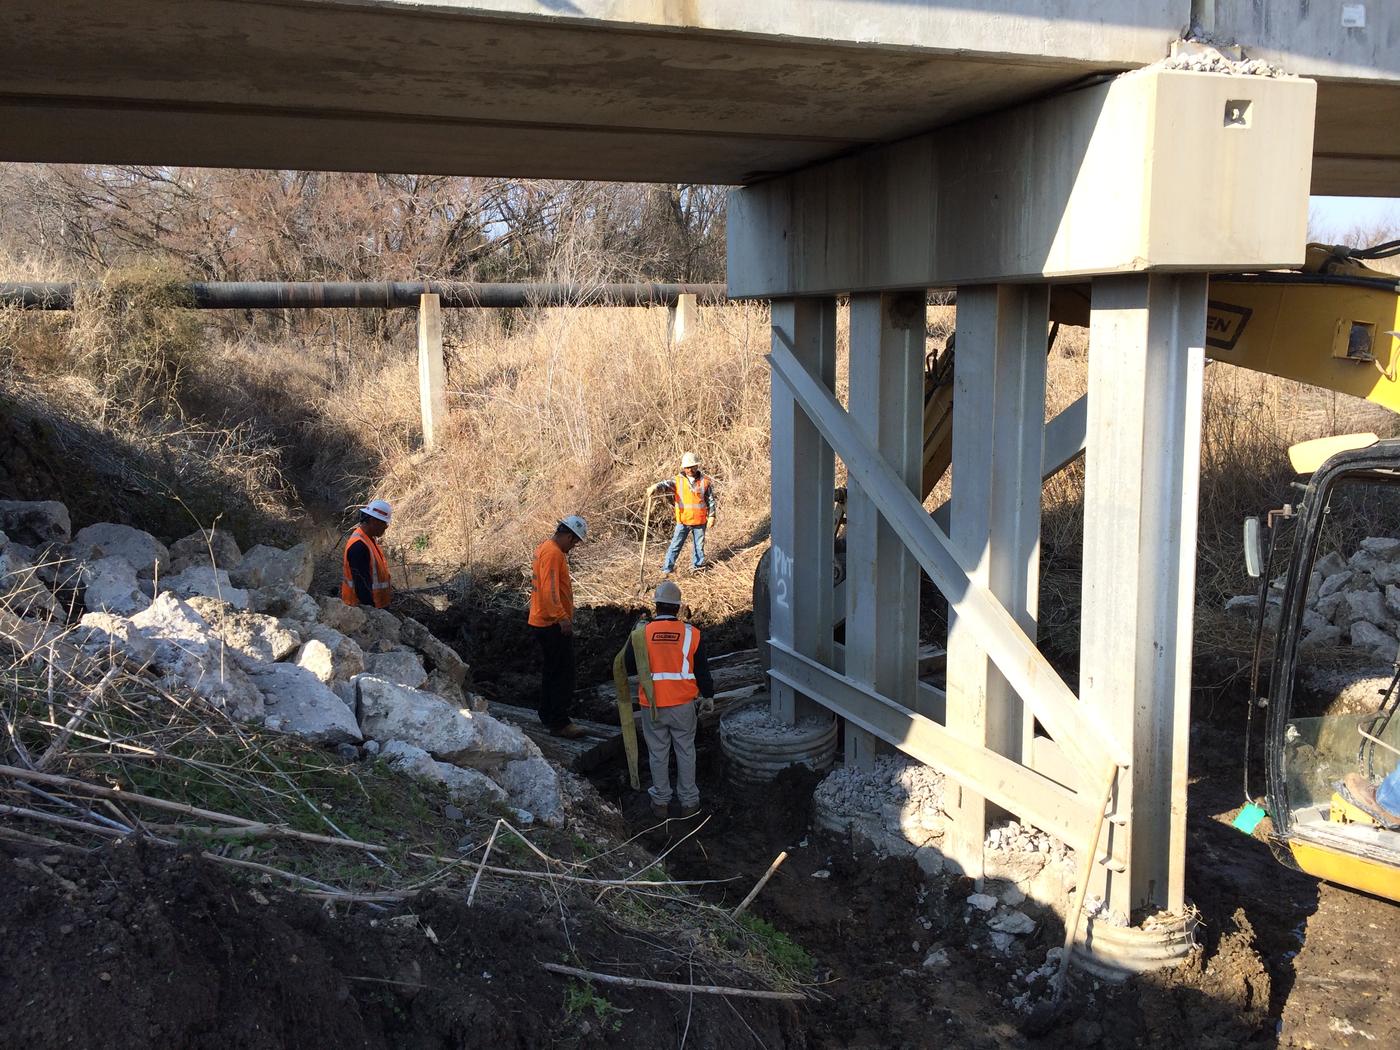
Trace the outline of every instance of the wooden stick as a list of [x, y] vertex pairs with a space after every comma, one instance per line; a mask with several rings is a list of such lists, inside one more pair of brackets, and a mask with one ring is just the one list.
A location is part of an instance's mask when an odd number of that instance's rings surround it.
[[1110, 801], [1118, 772], [1116, 763], [1107, 767], [1104, 787], [1081, 863], [1074, 899], [1066, 920], [1066, 931], [1059, 968], [1057, 973], [1055, 999], [1059, 1000], [1063, 997], [1066, 985], [1071, 952], [1075, 941], [1093, 867], [1097, 860], [1098, 844], [1105, 818], [1105, 812]]
[[576, 977], [586, 980], [632, 988], [651, 989], [698, 994], [708, 994], [752, 998], [797, 1001], [807, 1000], [807, 995], [799, 992], [785, 992], [706, 985], [687, 984], [657, 981], [646, 979], [604, 974], [553, 963], [542, 963], [542, 968], [553, 973]]
[[[0, 815], [16, 816], [52, 824], [73, 830], [78, 830], [109, 838], [124, 838], [132, 833], [36, 810], [4, 804], [0, 804]], [[167, 840], [158, 839], [154, 840], [169, 845], [174, 845]]]
[[649, 490], [646, 497], [646, 504], [644, 516], [644, 527], [639, 560], [639, 587], [645, 581], [645, 558], [649, 529], [649, 524], [654, 494]]
[[7, 838], [44, 847], [81, 853], [88, 853], [90, 849], [43, 836], [30, 834], [17, 829], [0, 826], [0, 837]]
[[478, 867], [472, 882], [467, 900], [467, 907], [471, 908], [481, 878], [495, 841], [497, 833], [504, 822], [500, 817], [495, 824], [482, 857], [481, 863]]
[[1358, 726], [1358, 733], [1367, 740], [1379, 745], [1391, 752], [1400, 755], [1400, 750], [1381, 739], [1367, 732]]
[[499, 867], [466, 858], [456, 858], [421, 852], [411, 852], [409, 856], [419, 859], [427, 859], [450, 865], [458, 865], [468, 867], [484, 867], [489, 873], [549, 881], [554, 880], [584, 885], [617, 887], [635, 890], [665, 886], [687, 887], [718, 884], [733, 881], [729, 879], [697, 880], [676, 880], [664, 882], [640, 882], [634, 879], [598, 879], [560, 873], [532, 871]]
[[386, 846], [300, 831], [280, 825], [272, 825], [232, 815], [132, 792], [119, 790], [62, 775], [46, 773], [0, 764], [0, 776], [7, 776], [20, 781], [30, 780], [70, 789], [98, 797], [133, 803], [230, 825], [243, 829], [251, 837], [283, 837], [320, 844], [376, 852], [386, 852]]
[[782, 851], [777, 856], [750, 892], [736, 908], [732, 914], [737, 919], [748, 907], [775, 873], [788, 856], [787, 851]]
[[54, 739], [35, 764], [36, 771], [41, 771], [51, 764], [63, 751], [67, 746], [77, 728], [93, 705], [100, 699], [107, 688], [120, 672], [120, 667], [112, 666], [94, 688], [88, 691], [79, 706], [75, 709], [64, 727]]

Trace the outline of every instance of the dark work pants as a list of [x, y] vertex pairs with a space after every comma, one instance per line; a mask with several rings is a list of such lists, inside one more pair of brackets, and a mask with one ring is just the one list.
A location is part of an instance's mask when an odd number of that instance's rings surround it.
[[547, 627], [530, 626], [541, 650], [541, 684], [538, 705], [540, 723], [551, 729], [558, 728], [570, 722], [570, 711], [575, 685], [575, 662], [572, 636], [565, 636], [558, 624]]

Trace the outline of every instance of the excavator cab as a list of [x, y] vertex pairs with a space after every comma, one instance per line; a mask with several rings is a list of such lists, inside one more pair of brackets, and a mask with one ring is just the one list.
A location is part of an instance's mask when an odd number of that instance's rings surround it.
[[[1400, 538], [1400, 439], [1379, 441], [1369, 434], [1353, 448], [1332, 455], [1312, 472], [1299, 503], [1271, 514], [1271, 529], [1246, 529], [1247, 549], [1256, 535], [1260, 544], [1245, 559], [1260, 576], [1256, 629], [1261, 640], [1274, 629], [1274, 656], [1266, 696], [1267, 811], [1272, 820], [1271, 844], [1283, 862], [1330, 881], [1400, 902], [1400, 813], [1388, 807], [1400, 804]], [[1287, 559], [1286, 575], [1270, 582], [1271, 568]]]

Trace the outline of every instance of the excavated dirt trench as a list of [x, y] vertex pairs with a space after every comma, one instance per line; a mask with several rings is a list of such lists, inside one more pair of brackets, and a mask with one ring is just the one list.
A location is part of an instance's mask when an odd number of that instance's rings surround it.
[[[1080, 977], [1067, 1007], [1048, 1024], [1011, 1000], [1044, 987], [1041, 980], [1028, 985], [1026, 971], [1063, 939], [1063, 926], [1046, 920], [1018, 954], [1005, 956], [971, 945], [965, 900], [973, 888], [967, 879], [945, 876], [925, 879], [912, 860], [854, 858], [847, 844], [810, 829], [812, 774], [794, 771], [766, 789], [737, 791], [725, 784], [716, 740], [702, 749], [701, 783], [710, 820], [671, 854], [667, 865], [675, 877], [713, 877], [720, 872], [741, 874], [732, 884], [708, 892], [717, 903], [736, 904], [782, 849], [790, 855], [752, 908], [817, 958], [817, 1000], [802, 1011], [811, 1047], [1093, 1047], [1118, 1048], [1381, 1047], [1399, 1031], [1400, 907], [1313, 880], [1279, 865], [1266, 845], [1228, 826], [1238, 804], [1236, 734], [1204, 725], [1193, 736], [1188, 893], [1202, 914], [1203, 948], [1185, 966], [1117, 986], [1096, 986]], [[639, 831], [655, 823], [641, 798], [619, 789], [615, 778], [604, 785], [618, 795], [632, 828]], [[947, 949], [949, 966], [927, 971], [921, 961], [936, 946]], [[667, 834], [677, 841], [691, 828], [673, 821]], [[737, 1036], [733, 1046], [758, 1045]]]

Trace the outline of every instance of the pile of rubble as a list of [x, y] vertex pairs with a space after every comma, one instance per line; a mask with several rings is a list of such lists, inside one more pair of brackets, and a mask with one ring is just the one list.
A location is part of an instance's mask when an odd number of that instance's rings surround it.
[[[1348, 646], [1385, 664], [1395, 660], [1400, 632], [1400, 539], [1373, 537], [1362, 540], [1359, 549], [1348, 558], [1335, 551], [1316, 561], [1309, 582], [1303, 619], [1302, 649]], [[1280, 618], [1284, 578], [1272, 580], [1267, 599], [1266, 624], [1276, 629]], [[1257, 606], [1257, 596], [1243, 595], [1229, 599], [1226, 610], [1252, 616]]]
[[870, 771], [843, 766], [823, 779], [814, 792], [814, 825], [844, 837], [886, 856], [913, 856], [927, 874], [934, 874], [942, 869], [943, 856], [937, 847], [947, 829], [943, 811], [943, 776], [937, 771], [903, 756], [887, 755], [879, 757]]
[[94, 524], [72, 535], [68, 511], [61, 503], [0, 501], [0, 609], [41, 625], [47, 637], [149, 674], [164, 686], [190, 690], [230, 716], [338, 749], [351, 758], [381, 757], [400, 770], [442, 783], [463, 805], [502, 802], [551, 825], [563, 824], [565, 814], [557, 772], [522, 731], [487, 714], [485, 699], [470, 692], [469, 669], [457, 653], [416, 620], [308, 594], [314, 569], [312, 552], [304, 545], [285, 550], [257, 545], [245, 553], [228, 534], [201, 530], [167, 547], [148, 533], [120, 524]]

